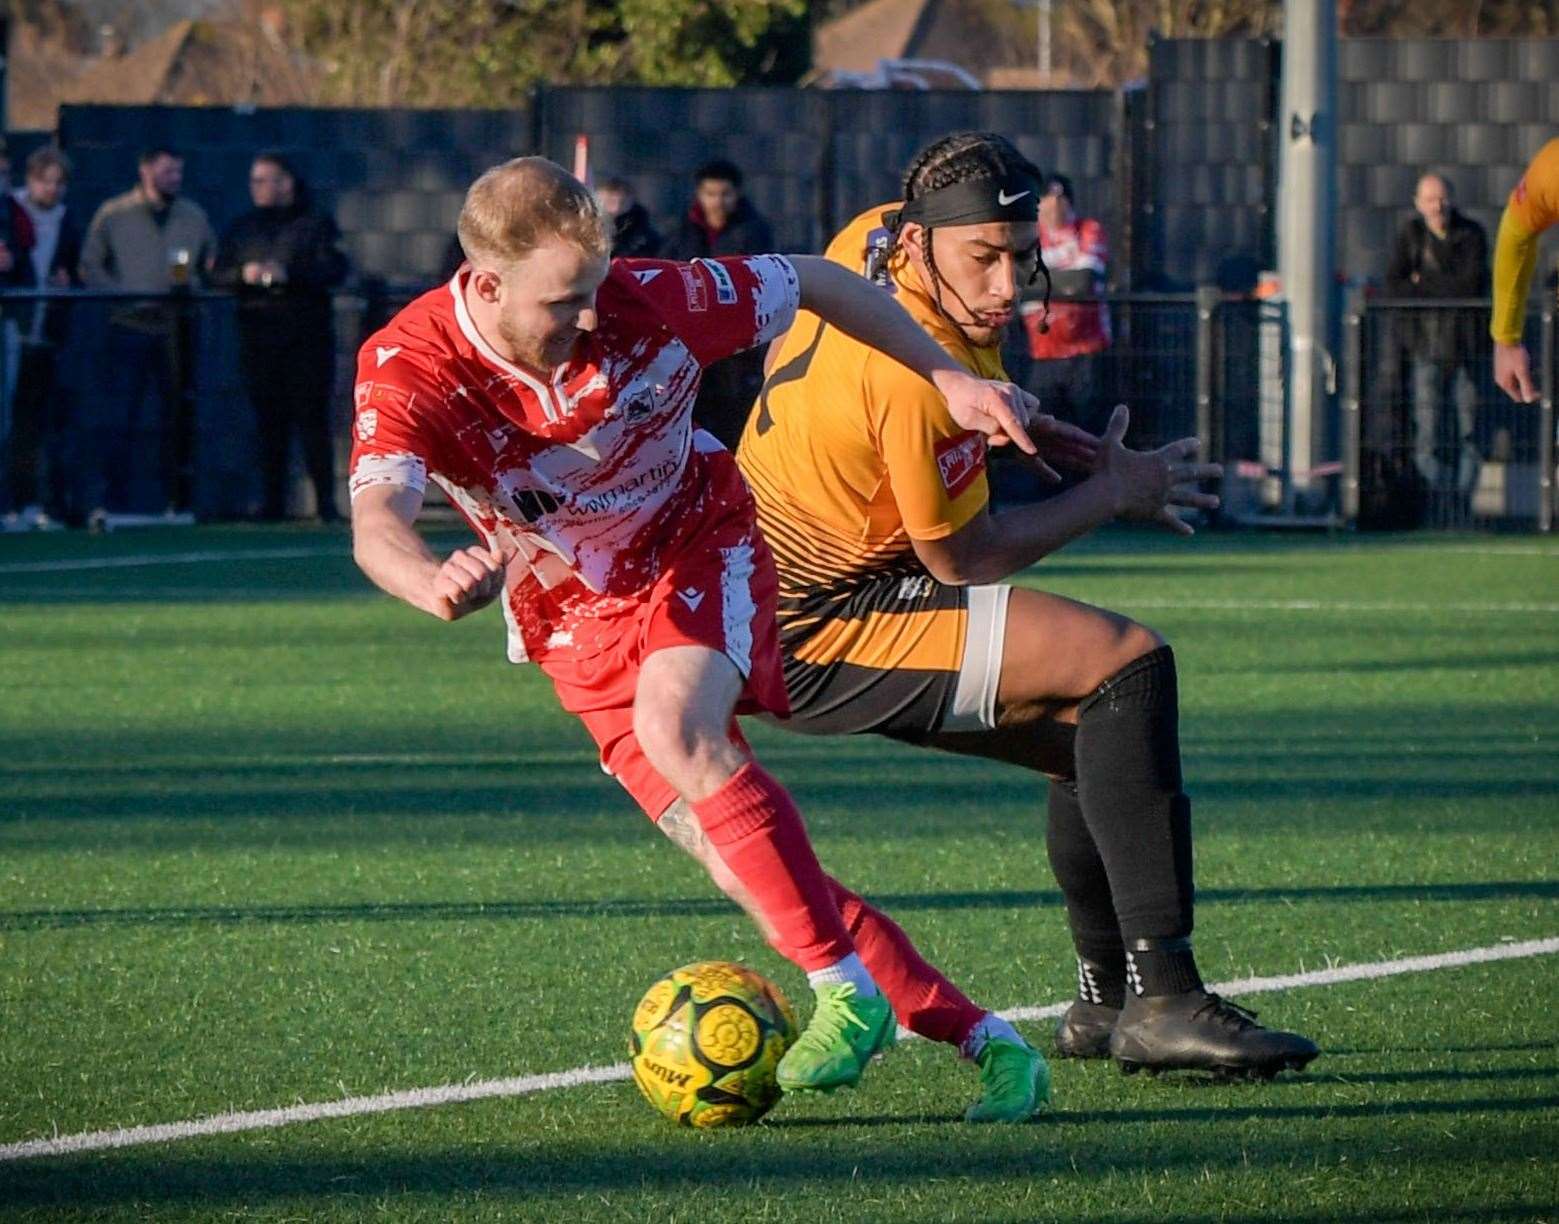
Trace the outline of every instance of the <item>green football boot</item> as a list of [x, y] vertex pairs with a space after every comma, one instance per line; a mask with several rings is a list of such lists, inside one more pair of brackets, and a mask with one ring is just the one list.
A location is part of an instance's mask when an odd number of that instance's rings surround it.
[[980, 1099], [966, 1111], [965, 1120], [974, 1123], [1022, 1123], [1049, 1104], [1051, 1076], [1048, 1064], [1039, 1051], [1027, 1045], [1002, 1038], [990, 1038], [975, 1059], [980, 1071], [982, 1092]]
[[816, 1005], [811, 1021], [781, 1060], [777, 1069], [777, 1081], [784, 1092], [827, 1091], [855, 1085], [872, 1056], [893, 1046], [898, 1029], [892, 1008], [885, 996], [860, 997], [852, 983], [821, 984], [816, 991]]

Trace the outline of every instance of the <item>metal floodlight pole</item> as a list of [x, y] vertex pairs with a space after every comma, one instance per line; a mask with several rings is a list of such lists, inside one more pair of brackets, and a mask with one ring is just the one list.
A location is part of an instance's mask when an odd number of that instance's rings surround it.
[[1336, 0], [1287, 0], [1283, 43], [1278, 210], [1278, 253], [1282, 289], [1288, 304], [1291, 423], [1284, 462], [1296, 501], [1311, 502], [1322, 487], [1308, 475], [1328, 454], [1329, 403], [1336, 375], [1331, 349], [1336, 309], [1334, 243], [1336, 123]]

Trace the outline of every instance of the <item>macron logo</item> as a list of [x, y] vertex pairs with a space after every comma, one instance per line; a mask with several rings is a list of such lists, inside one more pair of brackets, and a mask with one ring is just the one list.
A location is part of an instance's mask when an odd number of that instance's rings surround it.
[[696, 612], [703, 601], [705, 593], [691, 587], [686, 590], [678, 591], [678, 595], [691, 612]]
[[1030, 194], [1028, 190], [1009, 196], [1007, 195], [1003, 189], [999, 189], [998, 194], [998, 204], [1003, 207], [1010, 205]]
[[400, 346], [375, 346], [376, 366], [381, 367], [402, 351]]
[[633, 274], [638, 283], [642, 286], [648, 284], [660, 274], [661, 269], [657, 268], [637, 270]]

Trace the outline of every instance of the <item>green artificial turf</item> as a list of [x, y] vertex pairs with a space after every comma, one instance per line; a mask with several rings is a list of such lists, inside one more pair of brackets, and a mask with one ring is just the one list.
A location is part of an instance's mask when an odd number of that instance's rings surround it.
[[[637, 995], [667, 968], [698, 958], [746, 959], [807, 1008], [804, 982], [630, 805], [535, 669], [504, 664], [497, 612], [446, 627], [372, 592], [351, 566], [344, 533], [210, 528], [108, 536], [0, 536], [0, 1143], [621, 1062]], [[1307, 1073], [1260, 1086], [1121, 1076], [1107, 1065], [1055, 1062], [1055, 1110], [1028, 1127], [976, 1130], [957, 1120], [974, 1093], [973, 1069], [925, 1042], [904, 1043], [849, 1094], [783, 1101], [761, 1127], [699, 1135], [664, 1124], [627, 1081], [70, 1156], [0, 1162], [0, 1217], [26, 1219], [1264, 1220], [1559, 1220], [1559, 955], [1244, 997], [1265, 1019], [1312, 1034], [1326, 1051]], [[1559, 936], [1559, 545], [1538, 537], [1289, 538], [1108, 533], [1038, 567], [1024, 581], [1139, 616], [1171, 639], [1180, 660], [1186, 769], [1197, 810], [1200, 960], [1209, 979], [1295, 972]], [[1041, 789], [1023, 772], [872, 740], [818, 740], [748, 727], [762, 759], [796, 792], [825, 865], [887, 908], [974, 998], [1000, 1009], [1063, 1001], [1074, 977], [1063, 913], [1044, 857]]]

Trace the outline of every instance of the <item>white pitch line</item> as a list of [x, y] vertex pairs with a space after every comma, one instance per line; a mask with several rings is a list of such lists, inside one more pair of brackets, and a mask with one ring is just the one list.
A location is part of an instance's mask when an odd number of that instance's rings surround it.
[[1413, 602], [1293, 599], [1200, 600], [1196, 599], [1128, 599], [1120, 601], [1126, 607], [1158, 610], [1307, 611], [1350, 613], [1427, 613], [1456, 612], [1496, 614], [1505, 613], [1527, 613], [1550, 614], [1559, 613], [1559, 603], [1541, 602]]
[[[1214, 984], [1209, 989], [1222, 995], [1234, 996], [1382, 978], [1491, 962], [1559, 953], [1559, 936], [1529, 941], [1505, 943], [1478, 948], [1384, 961], [1339, 966], [1296, 974], [1264, 977], [1251, 977]], [[1030, 1020], [1058, 1016], [1071, 1004], [1070, 1000], [1062, 1004], [1036, 1008], [1020, 1008], [1000, 1013], [1009, 1020]]]
[[[632, 1077], [628, 1063], [600, 1067], [586, 1066], [566, 1071], [401, 1091], [272, 1109], [229, 1113], [188, 1121], [91, 1132], [0, 1145], [0, 1162], [105, 1150], [278, 1127], [312, 1121], [389, 1112], [500, 1097], [514, 1097], [585, 1085], [623, 1081]], [[1422, 956], [1342, 966], [1291, 975], [1246, 978], [1212, 985], [1209, 989], [1229, 996], [1325, 985], [1559, 953], [1559, 936]], [[999, 1013], [1009, 1020], [1036, 1020], [1059, 1016], [1072, 1002], [1068, 1000], [1057, 1004], [1009, 1009]]]
[[0, 563], [0, 574], [48, 573], [230, 562], [248, 560], [284, 560], [326, 557], [347, 557], [347, 551], [341, 548], [311, 548], [296, 547], [246, 550], [214, 550], [176, 553], [66, 559], [31, 562]]

